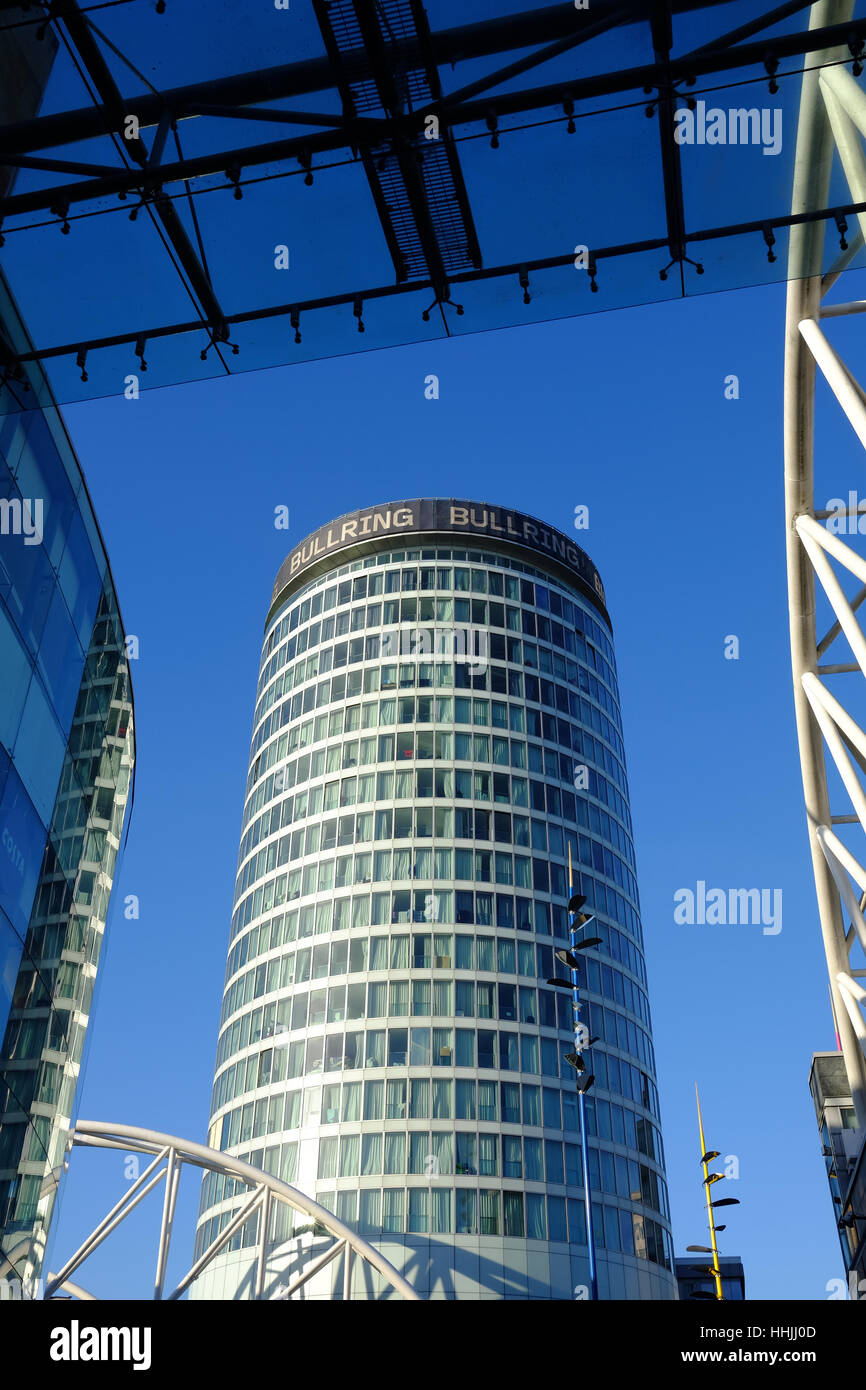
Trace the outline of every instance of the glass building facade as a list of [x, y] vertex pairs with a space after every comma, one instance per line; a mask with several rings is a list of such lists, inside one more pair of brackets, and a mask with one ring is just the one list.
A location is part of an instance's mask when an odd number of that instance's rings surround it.
[[[64, 1164], [129, 789], [133, 757], [132, 701], [124, 635], [107, 558], [76, 456], [39, 368], [6, 380], [0, 396], [0, 980], [0, 1277], [28, 1282], [40, 1277], [48, 1228]], [[17, 353], [30, 346], [5, 282], [0, 277], [0, 337]]]
[[[597, 572], [569, 538], [517, 513], [471, 503], [414, 499], [334, 522], [295, 550], [280, 571], [263, 641], [208, 1141], [298, 1186], [376, 1244], [425, 1297], [569, 1299], [586, 1296], [588, 1259], [576, 1083], [564, 1056], [574, 1045], [570, 994], [545, 984], [557, 971], [553, 950], [567, 945], [568, 850], [603, 944], [586, 952], [581, 978], [595, 1083], [586, 1103], [594, 1230], [602, 1298], [677, 1298], [612, 633]], [[258, 1219], [253, 1217], [193, 1287], [197, 1298], [248, 1297]], [[268, 1237], [267, 1280], [286, 1283], [317, 1238], [308, 1228], [291, 1230], [281, 1207]], [[198, 1257], [238, 1210], [241, 1193], [223, 1176], [209, 1174], [203, 1183], [196, 1249]], [[304, 1286], [306, 1296], [342, 1296], [331, 1266]], [[358, 1265], [353, 1296], [378, 1296], [378, 1277]]]

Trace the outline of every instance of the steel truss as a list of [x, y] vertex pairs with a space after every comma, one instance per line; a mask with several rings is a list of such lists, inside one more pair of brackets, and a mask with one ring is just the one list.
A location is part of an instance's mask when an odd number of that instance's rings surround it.
[[[300, 315], [350, 303], [360, 324], [364, 302], [429, 288], [446, 332], [453, 285], [513, 276], [527, 295], [529, 274], [572, 264], [572, 253], [484, 267], [454, 138], [468, 127], [486, 124], [495, 146], [501, 118], [554, 109], [571, 122], [576, 102], [622, 96], [647, 106], [657, 119], [666, 223], [657, 237], [591, 248], [591, 287], [600, 261], [659, 250], [682, 277], [689, 251], [702, 243], [752, 233], [767, 239], [778, 229], [866, 212], [863, 198], [833, 209], [804, 205], [795, 216], [774, 215], [755, 221], [688, 229], [685, 218], [679, 148], [674, 137], [673, 114], [686, 89], [702, 77], [751, 68], [773, 80], [781, 62], [838, 49], [842, 57], [860, 57], [866, 43], [866, 19], [847, 19], [791, 34], [769, 36], [763, 31], [807, 6], [808, 0], [789, 0], [688, 54], [674, 55], [672, 15], [721, 3], [717, 0], [595, 0], [585, 11], [565, 4], [430, 33], [421, 0], [314, 0], [328, 57], [125, 99], [111, 73], [89, 18], [74, 0], [33, 0], [23, 7], [56, 29], [94, 92], [94, 106], [34, 119], [0, 129], [0, 169], [31, 168], [62, 174], [68, 182], [0, 198], [0, 221], [22, 214], [48, 213], [67, 229], [70, 209], [132, 195], [156, 222], [189, 290], [199, 316], [180, 322], [130, 325], [128, 331], [3, 354], [6, 375], [19, 376], [25, 363], [78, 354], [81, 365], [89, 352], [129, 344], [140, 354], [148, 340], [202, 332], [219, 353], [234, 326], [269, 318], [288, 318], [297, 335]], [[363, 165], [395, 273], [395, 284], [359, 285], [349, 292], [229, 313], [214, 292], [202, 246], [193, 246], [172, 200], [188, 196], [194, 212], [195, 181], [221, 174], [240, 197], [245, 173], [267, 165], [313, 178], [314, 158], [349, 150]], [[639, 23], [650, 26], [653, 63], [517, 90], [497, 91], [514, 78], [597, 38]], [[264, 143], [216, 148], [193, 157], [166, 158], [167, 141], [185, 121], [228, 117], [289, 128], [280, 138]], [[533, 51], [445, 96], [437, 78], [440, 65], [528, 49]], [[48, 157], [46, 151], [111, 136], [119, 162], [112, 165]], [[341, 116], [261, 105], [331, 90], [342, 98]], [[431, 114], [440, 120], [441, 141], [424, 140], [424, 124]], [[120, 138], [128, 114], [140, 121], [140, 135], [132, 140]], [[0, 13], [22, 9], [23, 0], [0, 0]]]
[[[313, 1275], [342, 1258], [342, 1298], [351, 1298], [353, 1262], [356, 1256], [380, 1275], [394, 1292], [405, 1300], [421, 1301], [418, 1293], [380, 1252], [334, 1215], [291, 1185], [230, 1155], [174, 1136], [141, 1127], [80, 1121], [71, 1133], [72, 1145], [141, 1154], [151, 1158], [149, 1164], [57, 1273], [46, 1276], [45, 1299], [51, 1299], [60, 1289], [76, 1298], [91, 1299], [95, 1296], [70, 1281], [71, 1276], [153, 1189], [164, 1183], [153, 1298], [157, 1300], [177, 1300], [250, 1220], [256, 1223], [253, 1281], [250, 1292], [251, 1299], [276, 1301], [294, 1298]], [[165, 1291], [167, 1265], [179, 1184], [183, 1165], [232, 1177], [248, 1189], [235, 1198], [238, 1204], [226, 1225], [170, 1292]], [[291, 1236], [274, 1237], [274, 1219], [280, 1205], [310, 1217], [310, 1230], [335, 1238], [324, 1251], [317, 1246], [305, 1268], [274, 1288], [268, 1284], [268, 1252], [276, 1244], [284, 1244]]]
[[[820, 372], [862, 444], [866, 448], [866, 394], [826, 336], [824, 321], [866, 312], [866, 301], [827, 305], [825, 297], [866, 237], [866, 216], [860, 212], [858, 235], [829, 272], [822, 276], [823, 224], [793, 228], [789, 253], [785, 367], [785, 497], [790, 634], [796, 719], [804, 792], [821, 927], [836, 1018], [858, 1126], [866, 1126], [866, 993], [862, 978], [866, 972], [852, 965], [852, 951], [866, 951], [866, 844], [855, 855], [833, 828], [851, 824], [866, 834], [866, 797], [859, 773], [866, 771], [866, 734], [846, 708], [846, 701], [862, 702], [862, 688], [856, 676], [866, 677], [866, 638], [856, 615], [866, 595], [866, 558], [847, 541], [821, 523], [838, 514], [815, 494], [814, 439], [816, 367]], [[793, 196], [794, 212], [826, 196], [835, 151], [854, 198], [866, 198], [866, 93], [847, 69], [840, 66], [805, 73], [801, 98]], [[812, 25], [839, 24], [850, 18], [854, 0], [822, 0], [812, 8]], [[816, 576], [836, 618], [820, 638], [816, 626]], [[843, 809], [828, 786], [825, 747], [829, 752], [847, 798]], [[861, 587], [854, 598], [847, 597], [833, 564], [858, 580]], [[843, 637], [855, 660], [845, 652], [827, 662], [827, 654]], [[858, 535], [858, 507], [845, 511]]]

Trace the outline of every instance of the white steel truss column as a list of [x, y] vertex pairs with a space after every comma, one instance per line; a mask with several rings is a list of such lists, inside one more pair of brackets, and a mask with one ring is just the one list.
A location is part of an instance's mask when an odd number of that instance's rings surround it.
[[[843, 674], [844, 681], [866, 679], [866, 638], [855, 615], [860, 600], [848, 601], [831, 564], [831, 558], [866, 583], [866, 561], [816, 520], [814, 485], [814, 397], [817, 365], [861, 443], [866, 449], [866, 395], [819, 325], [821, 319], [860, 313], [864, 306], [855, 303], [822, 309], [822, 300], [854, 253], [852, 248], [823, 279], [824, 223], [792, 226], [790, 234], [786, 322], [784, 403], [786, 542], [790, 635], [795, 712], [812, 861], [822, 935], [840, 1039], [858, 1125], [866, 1127], [866, 1023], [862, 1009], [866, 993], [853, 978], [849, 952], [866, 939], [866, 926], [851, 880], [864, 892], [866, 872], [831, 826], [857, 820], [866, 835], [866, 796], [850, 756], [866, 769], [866, 735], [819, 677], [818, 659], [843, 634], [858, 665], [843, 661], [821, 667], [822, 675]], [[866, 201], [866, 94], [848, 70], [851, 54], [844, 48], [825, 55], [822, 67], [807, 67], [802, 83], [792, 201], [793, 214], [827, 205], [834, 154], [838, 155], [853, 201]], [[853, 0], [821, 0], [811, 8], [810, 27], [846, 23], [853, 13]], [[846, 806], [833, 815], [826, 772], [824, 744], [830, 751], [856, 815]], [[838, 620], [819, 644], [816, 628], [816, 574]], [[866, 219], [861, 214], [857, 246], [862, 245]]]

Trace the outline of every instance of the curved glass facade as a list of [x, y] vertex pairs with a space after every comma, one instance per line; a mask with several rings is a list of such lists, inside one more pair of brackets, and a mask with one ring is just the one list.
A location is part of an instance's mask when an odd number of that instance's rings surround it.
[[[0, 427], [0, 936], [0, 1248], [0, 1276], [28, 1281], [40, 1276], [48, 1226], [63, 1166], [124, 818], [133, 758], [132, 702], [124, 636], [108, 564], [79, 465], [43, 378], [35, 368], [28, 378], [6, 383]], [[19, 351], [27, 350], [26, 334], [0, 278], [0, 333]]]
[[[591, 1184], [601, 1298], [675, 1298], [668, 1205], [612, 636], [604, 604], [589, 586], [504, 538], [391, 534], [351, 546], [279, 587], [263, 644], [208, 1141], [296, 1184], [378, 1245], [425, 1297], [568, 1299], [589, 1282], [576, 1085], [563, 1055], [574, 1045], [570, 995], [544, 984], [555, 973], [554, 948], [567, 946], [567, 848], [604, 944], [588, 952], [580, 975], [596, 1082], [587, 1100]], [[255, 1217], [194, 1286], [198, 1297], [244, 1297], [249, 1289]], [[195, 1255], [200, 1255], [239, 1208], [231, 1182], [212, 1173], [204, 1181]], [[267, 1279], [286, 1283], [314, 1233], [272, 1229]], [[330, 1267], [304, 1287], [306, 1296], [330, 1296], [339, 1281]], [[358, 1270], [354, 1294], [376, 1296], [376, 1279]]]

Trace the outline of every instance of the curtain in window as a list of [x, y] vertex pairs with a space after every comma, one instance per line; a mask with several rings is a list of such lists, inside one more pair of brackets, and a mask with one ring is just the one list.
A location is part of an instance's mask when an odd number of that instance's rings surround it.
[[382, 1136], [378, 1134], [365, 1134], [363, 1140], [361, 1167], [361, 1175], [375, 1175], [382, 1172]]
[[384, 1157], [384, 1170], [386, 1174], [401, 1174], [406, 1171], [405, 1154], [405, 1133], [389, 1133], [385, 1134]]
[[381, 1221], [380, 1212], [381, 1208], [380, 1193], [378, 1189], [361, 1189], [360, 1197], [359, 1225], [362, 1230], [369, 1231], [380, 1229]]
[[449, 768], [437, 768], [435, 774], [436, 795], [439, 797], [452, 797], [454, 793], [453, 769]]
[[452, 1192], [450, 1188], [434, 1187], [430, 1193], [430, 1233], [449, 1233], [452, 1229], [452, 1219], [451, 1215], [452, 1201]]
[[474, 1190], [462, 1188], [456, 1191], [456, 1229], [458, 1233], [464, 1233], [473, 1234], [477, 1233], [477, 1195]]
[[433, 861], [432, 850], [429, 848], [416, 848], [415, 853], [414, 874], [415, 878], [430, 879], [432, 876], [432, 867]]
[[409, 1118], [413, 1119], [428, 1118], [430, 1105], [429, 1090], [430, 1084], [429, 1080], [417, 1078], [410, 1081], [410, 1089]]
[[334, 1136], [319, 1141], [318, 1165], [318, 1179], [324, 1179], [336, 1177], [337, 1140]]
[[390, 981], [390, 995], [389, 1014], [394, 1017], [407, 1016], [409, 1011], [409, 980]]
[[498, 1114], [496, 1082], [478, 1080], [478, 1117], [480, 1121], [493, 1122], [497, 1120]]
[[395, 849], [393, 853], [393, 878], [398, 881], [403, 880], [408, 880], [411, 876], [411, 850], [407, 848], [405, 849]]
[[360, 1110], [361, 1088], [361, 1082], [348, 1082], [343, 1085], [342, 1102], [342, 1118], [343, 1122], [360, 1120], [361, 1116]]
[[298, 1144], [294, 1142], [281, 1145], [280, 1176], [282, 1180], [288, 1183], [294, 1183], [297, 1173], [297, 1166]]
[[546, 1236], [545, 1211], [545, 1201], [543, 1195], [526, 1193], [526, 1238], [544, 1240]]
[[434, 876], [437, 879], [449, 879], [452, 877], [453, 851], [449, 848], [436, 848], [433, 852]]
[[453, 1084], [450, 1080], [446, 1081], [433, 1080], [433, 1119], [439, 1119], [452, 1118], [453, 1110]]
[[522, 1173], [521, 1141], [520, 1136], [502, 1135], [503, 1176], [507, 1178], [520, 1178]]
[[503, 1197], [503, 1232], [506, 1237], [514, 1237], [523, 1238], [524, 1234], [523, 1215], [523, 1196], [520, 1192], [514, 1193], [504, 1192]]
[[392, 969], [409, 969], [409, 934], [399, 934], [391, 937], [390, 950], [390, 961]]
[[391, 881], [391, 850], [381, 850], [374, 853], [374, 864], [373, 877], [375, 881]]
[[478, 1137], [478, 1150], [479, 1160], [478, 1165], [479, 1173], [484, 1176], [496, 1176], [498, 1167], [497, 1162], [497, 1136], [494, 1134], [480, 1133]]
[[356, 895], [353, 899], [352, 904], [352, 927], [364, 927], [370, 925], [370, 899], [368, 893], [360, 896]]
[[424, 1188], [417, 1187], [409, 1189], [408, 1231], [412, 1233], [426, 1233], [428, 1229], [428, 1191]]
[[446, 1131], [432, 1133], [431, 1140], [431, 1153], [435, 1161], [433, 1165], [433, 1171], [436, 1175], [453, 1173], [453, 1137], [451, 1133]]
[[395, 790], [394, 795], [396, 800], [407, 799], [413, 797], [414, 787], [414, 775], [411, 769], [406, 768], [404, 769], [398, 769], [395, 775]]
[[499, 1235], [499, 1193], [495, 1190], [482, 1190], [480, 1194], [480, 1234], [485, 1235]]
[[368, 984], [367, 1003], [367, 1017], [383, 1017], [386, 1011], [387, 987], [385, 982], [372, 983]]
[[[478, 982], [476, 986], [476, 1017], [481, 1018], [495, 1018], [494, 1001], [494, 985], [482, 982]], [[480, 966], [478, 968], [491, 968]]]
[[456, 1136], [456, 1171], [461, 1174], [474, 1176], [477, 1172], [476, 1138], [474, 1133], [458, 1132]]
[[382, 1227], [385, 1231], [398, 1232], [403, 1232], [403, 1216], [404, 1194], [403, 1189], [385, 1189], [383, 1192]]
[[433, 986], [433, 1015], [449, 1017], [453, 1012], [452, 995], [452, 982], [447, 980], [443, 981], [435, 980]]
[[358, 1176], [360, 1151], [360, 1135], [345, 1135], [341, 1137], [340, 1152], [340, 1177]]
[[[492, 926], [493, 901], [491, 893], [477, 892], [475, 899], [475, 919], [477, 924], [481, 926]], [[493, 969], [492, 960], [492, 952], [490, 958], [492, 964], [482, 966], [480, 962], [481, 954], [479, 946], [479, 969]]]

